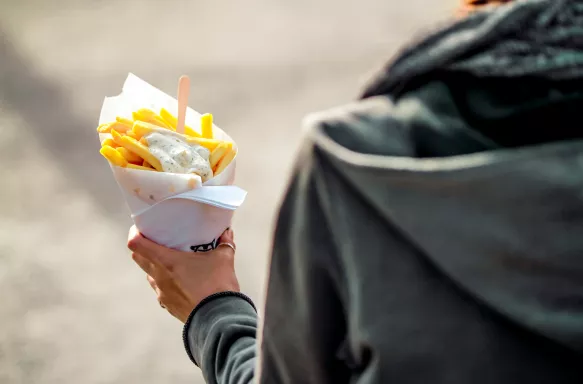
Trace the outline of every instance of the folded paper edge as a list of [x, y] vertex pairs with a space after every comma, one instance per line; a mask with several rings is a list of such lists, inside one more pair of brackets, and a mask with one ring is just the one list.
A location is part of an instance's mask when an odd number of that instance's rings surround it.
[[[179, 199], [189, 200], [212, 206], [222, 209], [234, 211], [240, 207], [244, 202], [248, 192], [237, 186], [203, 186], [193, 190], [184, 192], [173, 196], [168, 197], [136, 213], [131, 215], [134, 218], [143, 214], [168, 200]], [[208, 188], [231, 188], [238, 191], [240, 195], [236, 204], [226, 204], [215, 201], [211, 199], [199, 196], [192, 196], [192, 195], [200, 192], [201, 190]]]

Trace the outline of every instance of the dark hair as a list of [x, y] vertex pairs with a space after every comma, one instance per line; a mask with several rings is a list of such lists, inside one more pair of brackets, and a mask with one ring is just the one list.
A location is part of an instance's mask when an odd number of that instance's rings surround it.
[[489, 5], [497, 5], [510, 2], [514, 0], [463, 0], [463, 3], [471, 7], [477, 7]]
[[463, 0], [458, 13], [462, 16], [467, 14], [473, 11], [481, 8], [487, 6], [499, 5], [511, 2], [515, 0]]

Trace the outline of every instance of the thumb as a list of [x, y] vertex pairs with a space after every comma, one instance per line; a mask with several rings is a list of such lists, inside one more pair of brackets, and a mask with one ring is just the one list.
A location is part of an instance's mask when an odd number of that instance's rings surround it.
[[173, 263], [174, 255], [177, 251], [160, 245], [146, 238], [139, 232], [135, 226], [132, 226], [129, 233], [128, 242], [127, 246], [132, 252], [137, 253], [152, 263], [167, 267]]

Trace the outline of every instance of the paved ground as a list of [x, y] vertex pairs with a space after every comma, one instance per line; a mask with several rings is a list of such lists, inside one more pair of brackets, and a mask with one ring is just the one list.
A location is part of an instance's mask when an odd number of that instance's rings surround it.
[[190, 74], [194, 88], [190, 105], [203, 112], [213, 112], [218, 123], [237, 140], [241, 150], [238, 166], [238, 183], [249, 191], [248, 200], [236, 216], [235, 227], [238, 243], [237, 267], [243, 289], [261, 304], [272, 222], [300, 137], [299, 121], [304, 114], [353, 99], [363, 81], [421, 26], [430, 26], [449, 12], [452, 0], [437, 6], [433, 0], [386, 1], [376, 0], [346, 1], [318, 0], [274, 1], [100, 0], [0, 0], [0, 8], [0, 204], [0, 384], [196, 383], [202, 380], [182, 350], [180, 324], [160, 309], [141, 271], [133, 265], [124, 246], [130, 219], [108, 168], [99, 155], [95, 128], [103, 96], [117, 94], [128, 70], [171, 93], [180, 74]]

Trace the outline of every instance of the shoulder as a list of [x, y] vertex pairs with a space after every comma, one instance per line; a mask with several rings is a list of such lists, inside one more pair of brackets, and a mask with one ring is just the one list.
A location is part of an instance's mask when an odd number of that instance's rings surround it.
[[308, 147], [339, 159], [373, 155], [390, 156], [411, 156], [412, 151], [406, 130], [406, 122], [405, 110], [410, 108], [403, 103], [396, 104], [388, 96], [376, 96], [365, 99], [306, 116], [303, 121], [304, 137], [304, 147]]

